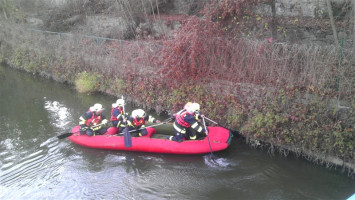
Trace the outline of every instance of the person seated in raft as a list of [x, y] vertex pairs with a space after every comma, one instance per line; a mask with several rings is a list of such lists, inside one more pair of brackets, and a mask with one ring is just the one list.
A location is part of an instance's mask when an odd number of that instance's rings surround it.
[[135, 109], [137, 110], [133, 110], [131, 115], [128, 117], [127, 122], [127, 127], [129, 132], [133, 131], [133, 133], [136, 133], [136, 136], [143, 136], [148, 134], [147, 129], [146, 131], [145, 125], [146, 121], [148, 121], [154, 123], [159, 123], [161, 122], [150, 115], [146, 115], [145, 111], [141, 109]]
[[92, 136], [96, 134], [101, 135], [107, 132], [107, 130], [103, 125], [107, 124], [108, 120], [105, 117], [102, 112], [104, 109], [101, 104], [97, 103], [94, 106], [90, 107], [88, 111], [86, 112], [79, 118], [80, 132], [81, 135], [85, 134], [89, 136]]
[[174, 141], [178, 142], [182, 142], [184, 138], [188, 140], [196, 140], [197, 138], [197, 133], [204, 134], [206, 134], [206, 130], [199, 124], [199, 120], [205, 115], [199, 115], [200, 106], [198, 103], [194, 103], [188, 102], [184, 107], [184, 111], [175, 115], [175, 120], [173, 124], [174, 132], [175, 136], [169, 136], [168, 139]]
[[112, 124], [112, 126], [118, 128], [117, 130], [119, 130], [114, 134], [122, 133], [122, 132], [126, 126], [127, 116], [128, 118], [127, 112], [126, 114], [124, 110], [124, 106], [125, 102], [124, 99], [119, 99], [116, 101], [117, 102], [112, 104], [111, 112], [111, 116], [110, 120]]
[[192, 102], [189, 102], [185, 104], [184, 109], [180, 110], [179, 112], [172, 115], [171, 119], [174, 120], [175, 120], [175, 119], [177, 115], [182, 113], [182, 112], [186, 111], [189, 106], [192, 105]]

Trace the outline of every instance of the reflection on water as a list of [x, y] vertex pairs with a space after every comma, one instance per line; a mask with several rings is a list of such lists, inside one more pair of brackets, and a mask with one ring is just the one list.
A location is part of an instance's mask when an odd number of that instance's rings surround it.
[[235, 168], [237, 165], [238, 164], [234, 162], [225, 158], [219, 158], [215, 156], [213, 157], [210, 156], [212, 155], [207, 155], [203, 156], [206, 165], [213, 167], [219, 170], [223, 169], [226, 170]]
[[[62, 104], [57, 101], [45, 101], [45, 103], [44, 107], [48, 112], [50, 115], [50, 119], [52, 120], [51, 124], [56, 127], [62, 129], [65, 128], [69, 123], [70, 122], [75, 120], [72, 118], [70, 113], [66, 107]], [[44, 99], [47, 99], [45, 96]]]
[[[329, 169], [290, 156], [286, 158], [277, 155], [272, 156], [262, 151], [251, 149], [241, 141], [233, 140], [232, 145], [226, 151], [203, 155], [171, 155], [91, 149], [73, 144], [67, 139], [58, 140], [56, 136], [66, 132], [76, 125], [81, 114], [94, 104], [98, 102], [104, 105], [105, 109], [104, 114], [110, 117], [110, 106], [117, 98], [96, 94], [89, 95], [83, 94], [78, 94], [67, 85], [59, 84], [7, 68], [0, 67], [0, 74], [7, 74], [0, 78], [0, 199], [185, 199], [344, 199], [355, 192], [355, 182], [339, 170]], [[172, 134], [172, 125], [166, 125], [156, 127], [167, 134]], [[163, 121], [167, 116], [155, 116]], [[127, 106], [128, 112], [133, 109]]]

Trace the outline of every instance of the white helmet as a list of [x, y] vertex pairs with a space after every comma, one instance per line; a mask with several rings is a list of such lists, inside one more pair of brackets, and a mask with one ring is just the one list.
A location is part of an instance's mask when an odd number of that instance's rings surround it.
[[187, 111], [191, 113], [195, 113], [199, 112], [200, 108], [200, 105], [197, 103], [193, 103], [188, 106]]
[[125, 102], [124, 99], [119, 99], [116, 101], [116, 105], [119, 106], [124, 106]]
[[184, 109], [187, 110], [189, 110], [187, 109], [191, 106], [192, 102], [189, 102], [185, 104]]
[[90, 111], [95, 112], [100, 112], [105, 109], [103, 107], [101, 104], [97, 103], [93, 106], [91, 108], [90, 106]]
[[141, 109], [137, 109], [132, 111], [132, 116], [136, 118], [143, 118], [145, 115], [145, 111]]

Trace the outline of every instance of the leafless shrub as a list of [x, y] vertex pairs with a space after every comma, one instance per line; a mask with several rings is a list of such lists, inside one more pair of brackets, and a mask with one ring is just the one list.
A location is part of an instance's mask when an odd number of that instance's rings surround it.
[[334, 91], [338, 90], [342, 93], [348, 95], [354, 93], [354, 72], [353, 68], [354, 64], [352, 50], [343, 50], [341, 52], [333, 46], [321, 46], [310, 44], [305, 44], [301, 45], [295, 44], [262, 42], [247, 40], [240, 40], [227, 43], [226, 46], [214, 46], [211, 50], [210, 64], [213, 75], [219, 74], [220, 79], [230, 81], [236, 83], [247, 83], [262, 86], [281, 88], [288, 86], [303, 88], [307, 89], [310, 87], [314, 89], [330, 90]]
[[44, 29], [54, 31], [60, 32], [64, 32], [69, 30], [76, 24], [82, 23], [84, 20], [86, 15], [91, 14], [96, 14], [102, 12], [102, 10], [106, 9], [108, 5], [104, 1], [82, 0], [72, 0], [74, 1], [69, 1], [55, 9], [46, 16], [44, 20]]

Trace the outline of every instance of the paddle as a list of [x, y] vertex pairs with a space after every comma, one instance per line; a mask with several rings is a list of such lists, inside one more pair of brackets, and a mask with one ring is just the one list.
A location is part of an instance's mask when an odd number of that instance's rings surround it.
[[87, 128], [94, 128], [105, 124], [99, 124], [94, 126], [81, 128], [80, 127], [79, 131], [74, 132], [70, 132], [62, 134], [56, 137], [59, 139], [63, 139], [69, 137], [75, 133], [77, 133], [81, 131], [85, 131]]
[[176, 113], [177, 114], [181, 114], [184, 110], [185, 112], [185, 108], [181, 110]]
[[[69, 132], [67, 133], [62, 134], [56, 137], [59, 139], [63, 139], [71, 136], [73, 133]], [[79, 132], [78, 130], [77, 132]], [[75, 133], [76, 133], [76, 132], [75, 131]]]
[[168, 121], [164, 122], [163, 122], [149, 126], [139, 129], [135, 130], [128, 131], [131, 132], [139, 130], [142, 130], [146, 128], [153, 127], [161, 125], [168, 123]]
[[124, 143], [126, 148], [132, 147], [132, 141], [130, 132], [128, 130], [127, 124], [126, 122], [126, 126], [123, 132], [124, 134]]
[[145, 129], [146, 128], [162, 125], [168, 123], [171, 119], [169, 118], [160, 123], [145, 127], [140, 129], [128, 131], [128, 128], [126, 127], [123, 132], [124, 136], [125, 147], [131, 147], [132, 145], [131, 136], [130, 132], [133, 132]]
[[223, 126], [216, 122], [206, 117], [203, 118], [205, 118], [211, 122], [214, 123], [219, 126], [229, 130], [230, 131], [231, 131], [234, 136], [241, 136], [239, 132], [240, 131], [234, 130], [232, 130], [228, 128]]
[[163, 122], [149, 126], [139, 129], [135, 130], [127, 131], [130, 133], [136, 131], [142, 130], [146, 128], [153, 127], [161, 125], [168, 123], [171, 119], [169, 117], [168, 119], [163, 121]]
[[[127, 124], [127, 120], [126, 118], [125, 126], [126, 126], [124, 130], [123, 129], [124, 137], [124, 143], [125, 147], [130, 148], [128, 147], [132, 147], [132, 142], [131, 135], [128, 130]], [[125, 115], [125, 108], [123, 104], [123, 112]], [[122, 98], [123, 100], [123, 95]]]
[[208, 133], [208, 129], [207, 129], [204, 117], [202, 118], [204, 127], [206, 132], [206, 136], [208, 140], [208, 142], [211, 154], [211, 158], [213, 159], [214, 157], [212, 149], [210, 142], [209, 136]]

